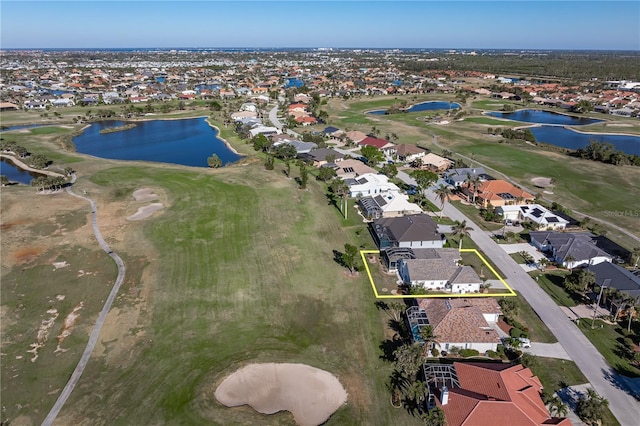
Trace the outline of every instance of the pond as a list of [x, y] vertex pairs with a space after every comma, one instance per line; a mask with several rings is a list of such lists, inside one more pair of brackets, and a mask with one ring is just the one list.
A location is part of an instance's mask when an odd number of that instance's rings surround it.
[[0, 127], [0, 131], [10, 131], [28, 129], [41, 127], [48, 126], [52, 126], [49, 124], [29, 124], [25, 125], [22, 125], [8, 126], [1, 128]]
[[157, 120], [135, 122], [136, 127], [126, 130], [101, 134], [100, 131], [104, 129], [123, 126], [129, 123], [121, 121], [108, 121], [98, 122], [85, 129], [83, 133], [73, 139], [75, 145], [78, 152], [108, 159], [150, 161], [200, 167], [208, 167], [207, 162], [208, 157], [216, 153], [224, 165], [237, 161], [242, 157], [232, 151], [218, 136], [218, 131], [207, 123], [205, 118], [193, 118], [195, 119]]
[[[440, 110], [459, 109], [460, 107], [459, 103], [452, 102], [452, 103], [444, 101], [430, 101], [428, 102], [424, 102], [413, 105], [405, 110], [404, 112], [414, 112], [427, 111]], [[387, 109], [381, 109], [379, 110], [368, 111], [367, 114], [378, 115], [382, 115], [386, 114]]]
[[526, 109], [513, 112], [487, 112], [486, 115], [511, 120], [532, 123], [562, 125], [584, 125], [602, 122], [603, 120], [581, 117], [576, 117], [554, 112], [532, 109]]
[[18, 182], [29, 186], [31, 182], [34, 177], [38, 176], [37, 174], [33, 174], [21, 169], [15, 165], [11, 161], [1, 157], [0, 168], [0, 175], [6, 176], [10, 182]]
[[558, 126], [541, 126], [529, 128], [535, 137], [536, 142], [549, 144], [573, 150], [587, 146], [590, 141], [595, 141], [603, 143], [611, 143], [616, 149], [632, 155], [640, 155], [640, 136], [597, 133], [583, 133], [562, 127]]

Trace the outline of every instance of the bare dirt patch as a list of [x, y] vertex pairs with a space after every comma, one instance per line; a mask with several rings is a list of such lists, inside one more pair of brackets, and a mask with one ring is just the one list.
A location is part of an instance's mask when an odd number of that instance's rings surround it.
[[265, 364], [251, 364], [238, 370], [223, 380], [215, 392], [215, 398], [225, 406], [234, 407], [248, 404], [257, 411], [264, 414], [272, 414], [285, 410], [292, 413], [297, 424], [302, 425], [319, 425], [327, 421], [330, 416], [341, 406], [346, 403], [347, 393], [336, 377], [326, 371], [302, 364], [287, 364], [269, 363]]
[[126, 218], [127, 220], [132, 221], [142, 220], [147, 218], [151, 216], [155, 212], [160, 210], [164, 208], [164, 205], [161, 203], [153, 203], [143, 207], [139, 207], [136, 213]]
[[40, 254], [45, 250], [41, 247], [24, 247], [16, 250], [13, 254], [14, 259], [16, 264], [22, 264], [29, 263], [33, 261], [38, 258]]

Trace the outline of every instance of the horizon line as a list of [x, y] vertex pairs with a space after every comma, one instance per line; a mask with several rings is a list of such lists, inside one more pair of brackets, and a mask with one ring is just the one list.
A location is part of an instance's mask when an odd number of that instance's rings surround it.
[[316, 50], [320, 49], [343, 50], [416, 50], [481, 51], [495, 50], [504, 51], [601, 51], [624, 52], [636, 52], [640, 53], [640, 49], [591, 48], [545, 48], [541, 47], [537, 48], [511, 47], [452, 47], [383, 47], [361, 46], [342, 47], [328, 46], [273, 46], [269, 47], [265, 46], [161, 46], [101, 47], [92, 47], [88, 46], [80, 47], [0, 47], [0, 51], [5, 50], [124, 50], [147, 49], [168, 50], [203, 49], [212, 50], [227, 49], [258, 50], [262, 49], [277, 50], [290, 50], [294, 49], [298, 50], [311, 49]]

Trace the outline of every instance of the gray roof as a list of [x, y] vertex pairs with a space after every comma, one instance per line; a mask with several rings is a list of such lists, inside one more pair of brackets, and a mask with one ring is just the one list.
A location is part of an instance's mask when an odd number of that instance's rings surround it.
[[595, 274], [596, 280], [596, 284], [599, 286], [605, 286], [611, 288], [615, 288], [637, 299], [640, 297], [640, 277], [635, 275], [630, 271], [618, 265], [613, 264], [609, 262], [603, 262], [596, 265], [590, 265], [587, 269]]
[[449, 258], [440, 258], [438, 259], [406, 259], [402, 260], [407, 266], [409, 276], [412, 281], [422, 281], [445, 280], [452, 284], [477, 283], [482, 283], [482, 279], [475, 272], [471, 266], [458, 266], [456, 262]]
[[551, 246], [557, 259], [564, 261], [570, 254], [576, 261], [587, 260], [596, 257], [606, 257], [611, 258], [611, 256], [596, 246], [595, 242], [596, 236], [588, 232], [580, 233], [548, 232], [539, 231], [530, 232], [530, 238], [543, 246]]
[[441, 235], [437, 225], [427, 214], [416, 214], [399, 217], [379, 219], [373, 222], [373, 228], [378, 235], [382, 235], [386, 234], [389, 239], [398, 242], [421, 241], [441, 241]]

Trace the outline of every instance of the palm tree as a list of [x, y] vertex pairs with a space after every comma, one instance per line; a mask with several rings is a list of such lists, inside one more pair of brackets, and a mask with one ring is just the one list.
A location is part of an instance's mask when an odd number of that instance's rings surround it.
[[549, 411], [552, 417], [565, 417], [568, 412], [568, 407], [557, 395], [552, 397], [548, 403], [549, 407]]
[[345, 181], [341, 179], [334, 179], [331, 184], [331, 188], [334, 193], [339, 196], [340, 200], [340, 209], [345, 219], [347, 219], [348, 196], [349, 192], [349, 188]]
[[420, 344], [405, 344], [396, 349], [394, 353], [396, 366], [398, 370], [402, 372], [408, 379], [413, 380], [420, 368], [423, 362], [422, 353], [422, 348]]
[[439, 184], [441, 185], [437, 188], [436, 188], [435, 192], [439, 199], [441, 203], [441, 205], [440, 220], [442, 217], [445, 201], [450, 201], [450, 199], [451, 192], [450, 187], [444, 184]]
[[473, 228], [467, 226], [466, 221], [466, 220], [461, 221], [463, 222], [455, 221], [454, 225], [452, 225], [452, 234], [455, 235], [459, 235], [459, 249], [463, 248], [462, 247], [462, 243], [464, 236], [470, 236], [469, 231], [473, 230]]
[[568, 265], [571, 265], [571, 267], [569, 267], [571, 274], [573, 270], [573, 266], [572, 263], [576, 260], [574, 256], [570, 254], [568, 254], [564, 259], [564, 263]]
[[432, 326], [428, 325], [424, 325], [426, 326], [421, 327], [419, 331], [419, 337], [422, 342], [423, 357], [428, 357], [428, 352], [432, 347], [436, 346], [440, 346], [436, 340], [436, 336], [434, 335]]
[[636, 257], [635, 258], [634, 268], [637, 268], [640, 261], [640, 246], [632, 249], [632, 257]]

